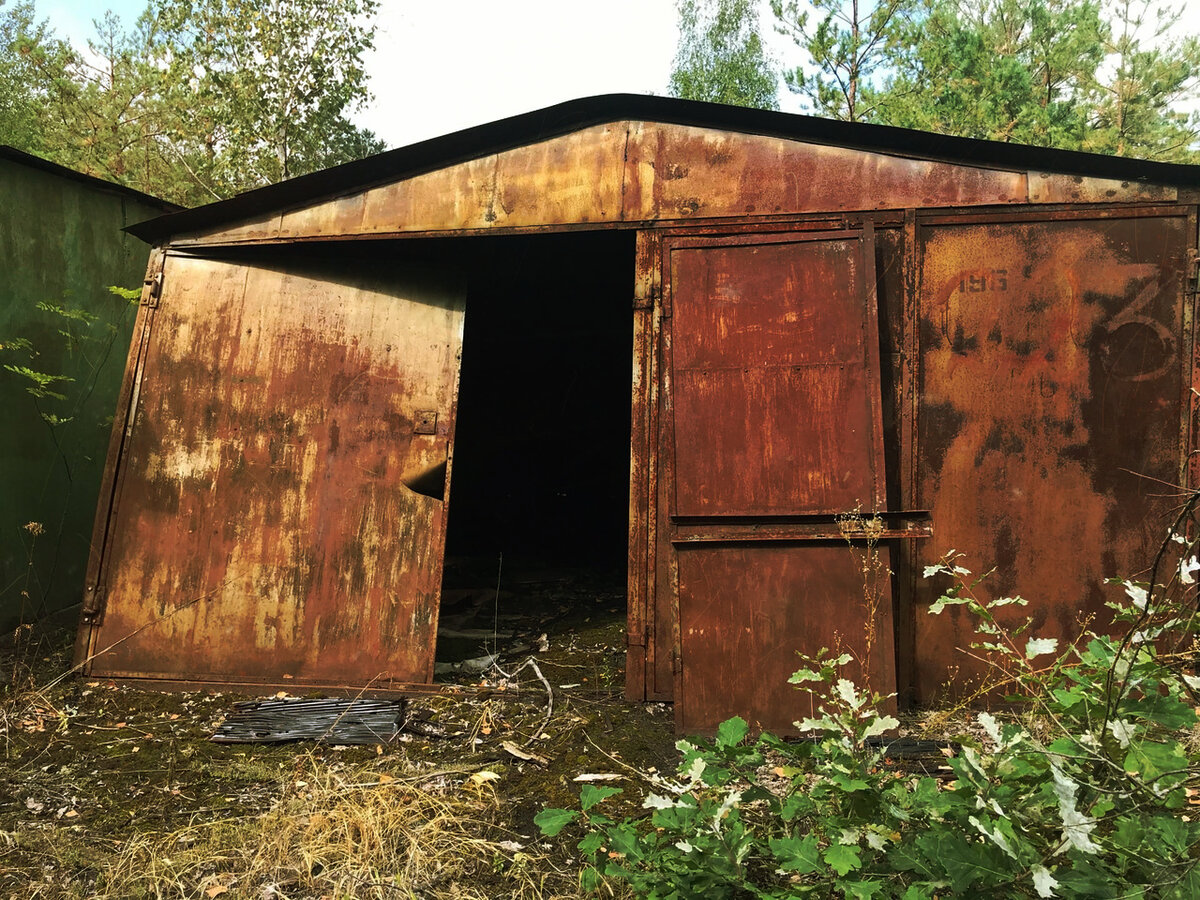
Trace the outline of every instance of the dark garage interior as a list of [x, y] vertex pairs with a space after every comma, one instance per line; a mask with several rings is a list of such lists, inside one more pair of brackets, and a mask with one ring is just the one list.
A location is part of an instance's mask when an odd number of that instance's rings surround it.
[[602, 232], [473, 239], [467, 249], [470, 273], [450, 496], [447, 557], [504, 557], [517, 565], [587, 566], [624, 575], [627, 543], [634, 238], [631, 232]]

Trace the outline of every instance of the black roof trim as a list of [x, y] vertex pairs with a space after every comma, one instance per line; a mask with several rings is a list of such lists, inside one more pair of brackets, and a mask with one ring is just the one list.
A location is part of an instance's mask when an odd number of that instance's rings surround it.
[[0, 159], [7, 159], [58, 176], [84, 184], [95, 189], [128, 197], [147, 205], [157, 207], [169, 213], [184, 210], [181, 206], [111, 181], [86, 174], [7, 145], [0, 144]]
[[1200, 186], [1200, 167], [938, 135], [894, 127], [847, 122], [779, 112], [646, 95], [612, 94], [579, 99], [484, 124], [243, 193], [231, 198], [132, 226], [128, 231], [152, 243], [177, 233], [206, 229], [344, 194], [386, 181], [399, 180], [475, 158], [559, 136], [591, 126], [623, 120], [646, 121], [703, 127], [809, 141], [842, 147], [984, 166], [1066, 173], [1123, 180]]

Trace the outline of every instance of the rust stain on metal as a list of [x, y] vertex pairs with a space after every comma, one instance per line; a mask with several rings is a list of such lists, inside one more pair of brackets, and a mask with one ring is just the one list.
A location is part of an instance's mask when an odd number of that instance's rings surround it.
[[[1025, 174], [898, 157], [757, 135], [747, 135], [693, 127], [647, 123], [631, 135], [629, 151], [630, 174], [626, 200], [630, 218], [656, 220], [925, 206], [1025, 202], [1028, 194]], [[660, 170], [670, 172], [672, 177], [662, 177]]]
[[631, 376], [631, 430], [629, 520], [629, 547], [627, 589], [627, 620], [626, 697], [631, 700], [646, 700], [653, 677], [648, 668], [649, 621], [652, 617], [653, 572], [651, 542], [651, 519], [652, 503], [650, 467], [653, 428], [655, 371], [656, 302], [661, 292], [657, 279], [660, 244], [658, 235], [642, 230], [637, 237], [634, 274], [632, 371]]
[[982, 167], [691, 126], [623, 121], [581, 129], [577, 132], [503, 151], [246, 223], [174, 239], [174, 246], [513, 228], [598, 226], [631, 223], [893, 209], [1078, 202], [1149, 202], [1175, 199], [1175, 188], [1147, 184]]
[[872, 368], [877, 375], [878, 357], [868, 366], [869, 334], [877, 334], [867, 321], [866, 280], [858, 234], [840, 233], [826, 237], [801, 235], [788, 239], [755, 238], [753, 243], [672, 242], [671, 262], [674, 325], [673, 358], [676, 472], [675, 515], [757, 515], [842, 512], [856, 506], [883, 510], [885, 498], [874, 483], [879, 426]]
[[[999, 568], [983, 589], [996, 596], [1020, 592], [1030, 600], [1038, 635], [1072, 639], [1090, 616], [1103, 628], [1105, 578], [1136, 575], [1162, 537], [1156, 526], [1168, 506], [1179, 469], [1179, 401], [1183, 368], [1179, 348], [1182, 266], [1187, 244], [1183, 217], [940, 226], [924, 229], [920, 305], [921, 378], [918, 503], [930, 509], [939, 533], [965, 553], [974, 569]], [[957, 649], [969, 645], [972, 624], [952, 611], [939, 617], [916, 614], [917, 699], [932, 700], [956, 670], [959, 690], [983, 672]], [[942, 585], [918, 582], [918, 607], [933, 599]], [[921, 562], [928, 564], [934, 548], [925, 545]]]
[[[674, 597], [676, 721], [680, 730], [710, 730], [735, 710], [767, 728], [789, 731], [794, 717], [787, 678], [795, 666], [795, 651], [814, 653], [839, 641], [866, 660], [868, 646], [875, 647], [868, 673], [884, 693], [894, 689], [890, 579], [885, 573], [872, 587], [872, 603], [851, 601], [864, 596], [863, 562], [845, 544], [859, 532], [829, 516], [885, 510], [873, 229], [857, 232], [795, 232], [770, 235], [684, 235], [665, 239], [663, 270], [670, 284], [670, 429], [662, 438], [670, 451], [659, 479], [675, 488], [664, 497], [672, 520], [660, 523], [660, 557], [669, 560], [669, 583], [658, 585], [660, 618], [664, 588]], [[891, 536], [881, 522], [874, 537]], [[877, 633], [888, 636], [877, 643], [864, 636]], [[842, 538], [840, 545], [828, 543], [831, 532]]]
[[[167, 676], [214, 674], [223, 680], [280, 678], [362, 684], [378, 677], [419, 682], [431, 677], [445, 516], [444, 503], [405, 487], [402, 472], [445, 464], [452, 435], [454, 391], [464, 305], [454, 280], [397, 271], [386, 264], [264, 266], [169, 256], [161, 305], [156, 309], [130, 430], [119, 467], [123, 470], [101, 577], [107, 589], [107, 614], [92, 639], [92, 652], [114, 645], [91, 663], [93, 673]], [[422, 418], [440, 409], [433, 433], [417, 434]]]
[[[795, 733], [793, 722], [814, 713], [787, 680], [797, 668], [797, 650], [814, 653], [821, 648], [840, 647], [868, 663], [866, 674], [857, 663], [852, 674], [861, 686], [867, 673], [873, 688], [885, 694], [895, 689], [890, 591], [885, 591], [875, 622], [877, 638], [869, 649], [864, 634], [863, 556], [867, 550], [842, 543], [752, 544], [686, 548], [679, 553], [679, 628], [683, 663], [676, 712], [677, 729], [689, 733], [714, 731], [722, 720], [739, 714], [754, 725], [782, 734]], [[879, 547], [880, 565], [889, 565], [888, 547]]]
[[1029, 202], [1053, 204], [1062, 203], [1103, 203], [1176, 201], [1178, 192], [1174, 186], [1151, 184], [1060, 173], [1029, 172]]

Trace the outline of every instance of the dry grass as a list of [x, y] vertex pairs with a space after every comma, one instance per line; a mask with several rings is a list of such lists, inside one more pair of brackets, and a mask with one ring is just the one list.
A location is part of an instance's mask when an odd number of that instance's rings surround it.
[[[623, 765], [664, 767], [674, 758], [670, 720], [661, 709], [623, 704], [620, 695], [619, 641], [625, 624], [609, 599], [573, 607], [532, 675], [485, 684], [467, 683], [463, 692], [413, 700], [431, 729], [380, 747], [333, 747], [317, 744], [216, 745], [207, 738], [238, 697], [199, 693], [162, 695], [71, 676], [71, 635], [36, 636], [26, 631], [0, 643], [0, 900], [57, 900], [214, 897], [293, 900], [360, 898], [547, 898], [580, 898], [578, 834], [544, 842], [531, 818], [545, 806], [570, 807], [578, 802], [577, 775]], [[535, 762], [513, 754], [505, 745], [528, 746]], [[590, 685], [617, 686], [592, 693]]]
[[[140, 832], [105, 858], [95, 860], [97, 877], [86, 896], [97, 898], [186, 898], [194, 897], [263, 898], [479, 898], [505, 896], [536, 899], [556, 894], [546, 886], [545, 860], [529, 854], [496, 824], [497, 799], [486, 771], [467, 775], [460, 771], [398, 777], [382, 774], [374, 767], [338, 767], [309, 756], [301, 756], [288, 786], [272, 809], [259, 815], [194, 822], [172, 832]], [[60, 860], [67, 855], [56, 837], [48, 835], [42, 852]], [[30, 885], [30, 896], [54, 896], [50, 886]]]

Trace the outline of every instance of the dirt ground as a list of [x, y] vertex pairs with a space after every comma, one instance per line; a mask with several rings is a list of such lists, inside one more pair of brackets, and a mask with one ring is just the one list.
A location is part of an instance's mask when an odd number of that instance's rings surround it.
[[[242, 695], [201, 693], [159, 694], [69, 675], [72, 633], [18, 634], [16, 644], [0, 651], [0, 898], [171, 897], [321, 898], [380, 897], [576, 897], [579, 861], [570, 834], [547, 843], [531, 820], [545, 806], [576, 806], [582, 776], [620, 786], [638, 784], [637, 771], [672, 769], [676, 756], [670, 706], [626, 703], [623, 698], [625, 603], [621, 583], [575, 572], [530, 571], [507, 580], [504, 591], [447, 584], [437, 681], [460, 687], [459, 693], [412, 698], [407, 714], [416, 727], [386, 745], [342, 746], [310, 741], [266, 744], [216, 744], [209, 739]], [[614, 801], [614, 812], [634, 812], [640, 790]], [[530, 658], [537, 664], [506, 678]]]

